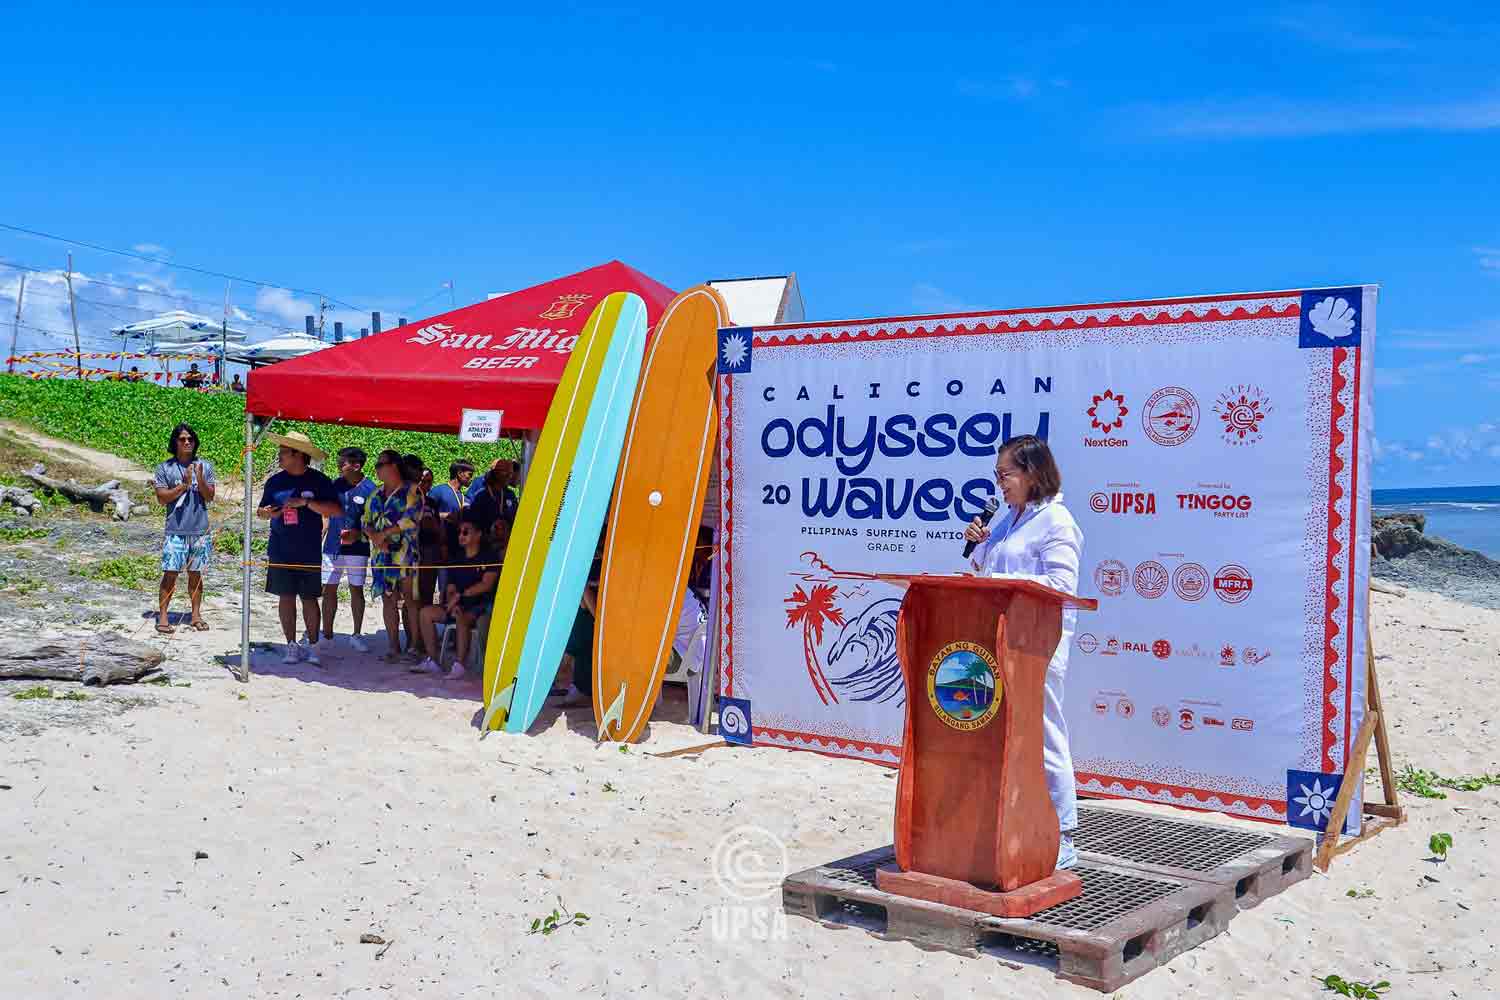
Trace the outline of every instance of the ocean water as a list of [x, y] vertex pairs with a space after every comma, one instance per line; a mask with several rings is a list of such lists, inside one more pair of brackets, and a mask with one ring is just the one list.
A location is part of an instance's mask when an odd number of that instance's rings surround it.
[[1376, 514], [1403, 512], [1415, 512], [1426, 515], [1426, 534], [1438, 536], [1464, 547], [1478, 551], [1494, 559], [1500, 559], [1500, 486], [1400, 489], [1376, 489], [1372, 491], [1372, 511]]

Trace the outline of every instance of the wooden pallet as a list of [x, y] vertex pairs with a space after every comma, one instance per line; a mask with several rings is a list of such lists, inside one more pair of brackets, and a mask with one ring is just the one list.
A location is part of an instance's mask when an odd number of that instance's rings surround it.
[[1233, 885], [1238, 908], [1248, 909], [1311, 875], [1316, 842], [1310, 838], [1282, 836], [1239, 826], [1229, 826], [1161, 816], [1091, 803], [1079, 803], [1079, 826], [1074, 833], [1075, 844], [1086, 861], [1122, 865], [1145, 873], [1183, 879]]
[[788, 876], [783, 883], [784, 910], [829, 926], [857, 926], [881, 938], [901, 940], [971, 956], [1020, 951], [1056, 960], [1058, 977], [1109, 993], [1220, 933], [1237, 911], [1233, 884], [1181, 879], [1085, 858], [1074, 870], [1084, 882], [1084, 895], [1022, 919], [997, 918], [954, 907], [887, 894], [875, 886], [875, 868], [894, 863], [894, 850], [888, 846]]

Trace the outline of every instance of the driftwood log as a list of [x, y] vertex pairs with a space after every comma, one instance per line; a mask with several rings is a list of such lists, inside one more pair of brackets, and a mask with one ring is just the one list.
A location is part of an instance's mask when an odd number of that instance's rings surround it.
[[29, 491], [21, 487], [0, 486], [0, 505], [9, 504], [19, 509], [27, 515], [34, 515], [40, 510], [42, 503]]
[[73, 501], [86, 503], [96, 511], [103, 511], [106, 505], [111, 505], [114, 519], [123, 521], [128, 519], [136, 506], [127, 491], [121, 485], [119, 480], [110, 480], [93, 487], [86, 487], [71, 479], [64, 481], [46, 476], [46, 467], [38, 463], [24, 474], [39, 486], [62, 495]]
[[79, 681], [88, 686], [134, 681], [159, 669], [166, 656], [163, 652], [141, 641], [113, 636], [107, 638], [95, 636], [24, 638], [0, 637], [0, 679], [38, 679]]

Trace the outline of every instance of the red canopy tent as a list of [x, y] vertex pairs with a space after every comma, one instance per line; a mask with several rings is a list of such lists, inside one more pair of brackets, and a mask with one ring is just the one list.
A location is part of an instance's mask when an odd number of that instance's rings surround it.
[[[597, 303], [613, 291], [635, 292], [646, 302], [648, 325], [653, 327], [676, 293], [617, 259], [581, 272], [251, 372], [247, 386], [244, 482], [253, 483], [253, 445], [269, 420], [277, 418], [457, 434], [463, 409], [502, 409], [504, 430], [540, 430], [579, 332]], [[251, 560], [243, 563], [240, 679], [249, 680]], [[242, 550], [250, 553], [252, 530], [251, 489], [245, 489]]]
[[584, 271], [255, 371], [248, 378], [246, 410], [256, 416], [457, 434], [463, 409], [502, 409], [505, 430], [535, 430], [541, 427], [579, 330], [599, 301], [613, 291], [631, 291], [643, 298], [652, 327], [675, 295], [671, 289], [617, 260]]

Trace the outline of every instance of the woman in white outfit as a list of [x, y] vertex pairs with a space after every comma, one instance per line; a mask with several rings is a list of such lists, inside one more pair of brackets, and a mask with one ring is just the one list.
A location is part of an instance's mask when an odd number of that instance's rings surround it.
[[[1033, 580], [1069, 594], [1076, 593], [1083, 536], [1072, 515], [1064, 508], [1060, 472], [1046, 443], [1034, 435], [1024, 435], [1008, 441], [998, 452], [995, 473], [998, 487], [1008, 508], [1003, 518], [987, 527], [977, 517], [965, 531], [965, 538], [978, 543], [971, 556], [974, 571], [994, 577]], [[1075, 629], [1076, 611], [1067, 608], [1063, 613], [1061, 638], [1047, 668], [1044, 701], [1044, 770], [1061, 831], [1058, 868], [1072, 867], [1078, 860], [1071, 833], [1078, 827], [1075, 782], [1062, 704], [1069, 651]]]

